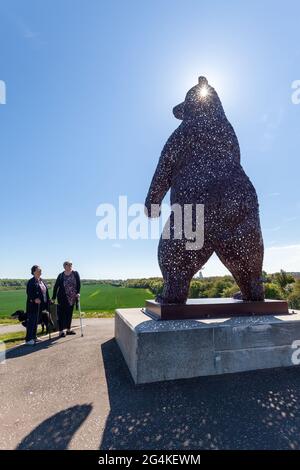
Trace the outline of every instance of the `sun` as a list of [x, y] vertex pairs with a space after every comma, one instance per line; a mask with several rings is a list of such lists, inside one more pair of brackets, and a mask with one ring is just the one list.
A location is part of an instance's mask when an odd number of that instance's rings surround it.
[[199, 94], [200, 98], [206, 98], [208, 96], [209, 92], [208, 87], [204, 85], [204, 86], [201, 87], [199, 91]]

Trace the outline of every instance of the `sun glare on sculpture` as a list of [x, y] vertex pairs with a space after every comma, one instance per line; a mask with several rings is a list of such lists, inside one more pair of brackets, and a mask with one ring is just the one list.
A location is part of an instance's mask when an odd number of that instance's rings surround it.
[[208, 87], [206, 86], [202, 86], [199, 91], [199, 94], [200, 98], [206, 98], [208, 96], [209, 92]]

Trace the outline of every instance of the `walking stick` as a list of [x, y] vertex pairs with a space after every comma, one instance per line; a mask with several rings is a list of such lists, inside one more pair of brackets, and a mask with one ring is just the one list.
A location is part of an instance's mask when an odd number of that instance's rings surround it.
[[80, 299], [78, 299], [78, 307], [80, 319], [81, 335], [82, 338], [83, 336], [83, 328], [82, 321], [81, 308]]

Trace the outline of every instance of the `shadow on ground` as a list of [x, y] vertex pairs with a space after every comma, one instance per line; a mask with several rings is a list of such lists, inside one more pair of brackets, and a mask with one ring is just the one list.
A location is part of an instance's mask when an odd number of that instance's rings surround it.
[[16, 450], [35, 450], [39, 449], [46, 450], [61, 450], [66, 449], [74, 434], [86, 419], [92, 410], [91, 404], [86, 404], [84, 405], [76, 405], [60, 412], [52, 416], [43, 422], [24, 438], [18, 446]]
[[106, 422], [100, 449], [271, 449], [300, 449], [300, 371], [299, 367], [267, 370], [261, 371], [165, 382], [135, 386], [115, 340], [110, 340], [102, 345], [102, 352], [106, 375], [111, 410]]
[[[43, 349], [48, 349], [52, 347], [56, 344], [58, 346], [64, 343], [60, 343], [60, 339], [58, 335], [50, 337], [52, 339], [44, 338], [39, 342], [34, 345], [35, 346], [30, 346], [23, 344], [17, 346], [6, 350], [6, 359], [11, 359], [36, 353]], [[79, 338], [79, 336], [75, 336], [68, 340], [73, 341]]]

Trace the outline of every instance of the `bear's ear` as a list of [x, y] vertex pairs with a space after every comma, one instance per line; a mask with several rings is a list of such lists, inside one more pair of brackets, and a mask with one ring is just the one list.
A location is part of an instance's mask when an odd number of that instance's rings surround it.
[[184, 118], [184, 111], [185, 103], [183, 102], [173, 108], [173, 113], [176, 119], [183, 120]]

